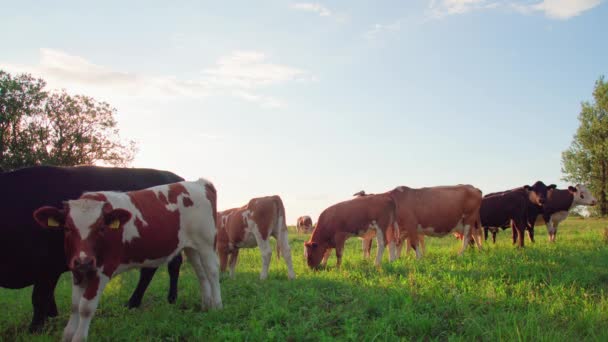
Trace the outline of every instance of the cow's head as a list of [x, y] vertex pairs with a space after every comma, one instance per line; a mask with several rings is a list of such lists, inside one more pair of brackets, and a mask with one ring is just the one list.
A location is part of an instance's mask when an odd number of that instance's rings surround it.
[[123, 226], [132, 216], [129, 211], [122, 209], [113, 209], [109, 203], [90, 199], [80, 199], [65, 202], [63, 209], [47, 206], [37, 209], [34, 213], [34, 218], [41, 227], [49, 229], [61, 229], [65, 230], [64, 241], [64, 247], [69, 269], [74, 272], [85, 275], [96, 271], [98, 266], [103, 264], [104, 251], [115, 248], [115, 243], [121, 243]]
[[527, 191], [530, 202], [536, 205], [541, 206], [546, 202], [551, 193], [556, 187], [555, 183], [548, 186], [546, 186], [542, 181], [538, 181], [531, 186], [525, 184], [524, 189]]
[[581, 184], [577, 184], [576, 187], [569, 186], [568, 191], [574, 195], [573, 205], [578, 205], [593, 206], [597, 204], [597, 200], [596, 199], [587, 188], [586, 186]]
[[327, 248], [326, 244], [321, 244], [316, 242], [310, 241], [304, 242], [305, 250], [305, 258], [306, 256], [308, 266], [312, 269], [318, 268], [322, 260], [324, 255]]

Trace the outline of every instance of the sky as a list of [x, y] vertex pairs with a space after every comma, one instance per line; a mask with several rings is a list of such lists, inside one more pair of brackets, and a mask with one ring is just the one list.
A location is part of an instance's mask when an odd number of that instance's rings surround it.
[[290, 225], [301, 215], [310, 215], [314, 222], [324, 208], [350, 198], [356, 191], [383, 192], [400, 185], [416, 187], [469, 183], [488, 193], [542, 181], [562, 187], [561, 152], [568, 148], [577, 127], [581, 101], [591, 101], [594, 82], [608, 71], [608, 45], [605, 41], [608, 30], [607, 0], [511, 0], [303, 1], [270, 0], [248, 1], [72, 1], [0, 1], [0, 68], [15, 73], [26, 72], [45, 79], [50, 89], [65, 89], [71, 93], [88, 95], [116, 107], [121, 137], [136, 141], [139, 151], [132, 166], [170, 170], [187, 179], [208, 178], [218, 187], [218, 210], [244, 205], [251, 198], [275, 194], [282, 196]]

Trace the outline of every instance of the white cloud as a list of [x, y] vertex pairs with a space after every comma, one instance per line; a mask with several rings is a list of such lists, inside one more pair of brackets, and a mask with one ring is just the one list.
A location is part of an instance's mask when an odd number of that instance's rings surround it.
[[254, 51], [237, 51], [219, 58], [215, 65], [202, 70], [200, 77], [192, 79], [182, 79], [171, 76], [152, 76], [113, 70], [93, 63], [79, 56], [71, 55], [62, 51], [50, 49], [40, 49], [40, 62], [34, 65], [21, 65], [6, 63], [0, 63], [1, 68], [14, 73], [29, 73], [46, 80], [50, 88], [64, 88], [79, 92], [84, 88], [113, 93], [122, 92], [130, 96], [157, 97], [172, 97], [181, 96], [196, 98], [218, 95], [228, 95], [259, 104], [265, 107], [281, 107], [283, 102], [272, 97], [255, 93], [263, 88], [298, 81], [306, 81], [315, 79], [303, 70], [285, 65], [270, 63], [266, 54]]
[[492, 0], [430, 0], [428, 10], [428, 15], [433, 18], [442, 18], [451, 15], [463, 14], [474, 11], [500, 8], [508, 10], [515, 10], [522, 13], [527, 14], [538, 12], [542, 12], [548, 17], [556, 19], [568, 19], [578, 15], [599, 5], [604, 0], [545, 0], [541, 1]]
[[379, 35], [391, 32], [398, 32], [401, 28], [401, 21], [396, 21], [389, 24], [376, 24], [372, 26], [369, 30], [365, 32], [363, 36], [368, 40], [372, 40], [376, 39]]
[[599, 5], [603, 0], [545, 0], [535, 5], [529, 5], [532, 10], [544, 12], [546, 16], [557, 19], [568, 19], [572, 17], [577, 16]]
[[316, 13], [320, 16], [325, 16], [327, 17], [332, 16], [332, 11], [330, 10], [326, 7], [318, 3], [296, 3], [292, 5], [292, 9], [303, 11], [312, 12]]

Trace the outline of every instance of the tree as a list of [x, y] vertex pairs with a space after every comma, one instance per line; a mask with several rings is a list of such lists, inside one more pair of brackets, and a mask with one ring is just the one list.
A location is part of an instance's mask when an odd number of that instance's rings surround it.
[[123, 142], [120, 137], [114, 116], [117, 111], [108, 104], [83, 95], [70, 95], [64, 91], [47, 93], [44, 89], [46, 83], [41, 79], [35, 79], [29, 75], [21, 75], [14, 77], [0, 70], [0, 168], [7, 170], [34, 165], [51, 165], [66, 166], [101, 163], [118, 166], [124, 166], [132, 162], [136, 149], [133, 141]]
[[562, 153], [562, 171], [565, 175], [563, 179], [567, 181], [587, 184], [592, 192], [599, 197], [599, 214], [605, 217], [608, 213], [607, 193], [608, 189], [608, 85], [603, 76], [596, 81], [593, 95], [595, 103], [583, 102], [579, 118], [580, 124], [570, 148]]

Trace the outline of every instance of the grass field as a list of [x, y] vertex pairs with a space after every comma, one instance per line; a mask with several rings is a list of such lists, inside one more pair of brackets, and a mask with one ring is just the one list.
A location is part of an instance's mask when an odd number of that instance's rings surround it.
[[[358, 239], [348, 240], [341, 271], [335, 268], [335, 255], [330, 258], [328, 269], [316, 272], [310, 271], [303, 260], [303, 242], [309, 236], [292, 233], [290, 237], [297, 280], [288, 282], [285, 264], [273, 256], [269, 279], [263, 282], [258, 279], [261, 264], [259, 250], [245, 250], [241, 252], [235, 280], [222, 275], [221, 284], [224, 310], [201, 313], [199, 287], [190, 265], [185, 262], [180, 276], [179, 297], [175, 305], [167, 304], [168, 275], [165, 269], [159, 270], [139, 309], [129, 310], [124, 307], [136, 284], [138, 272], [130, 272], [117, 277], [107, 287], [89, 333], [90, 341], [254, 340], [354, 340], [375, 341], [414, 340], [481, 340], [572, 341], [585, 340], [608, 341], [608, 245], [603, 236], [608, 220], [572, 218], [561, 224], [557, 244], [548, 244], [545, 226], [537, 228], [537, 243], [519, 251], [510, 244], [510, 230], [499, 233], [497, 245], [485, 244], [482, 252], [471, 249], [462, 257], [456, 257], [460, 244], [452, 237], [427, 239], [427, 255], [419, 262], [411, 255], [389, 265], [386, 254], [381, 270], [374, 267], [372, 260], [363, 260]], [[60, 315], [52, 320], [42, 335], [28, 335], [27, 328], [31, 317], [30, 288], [16, 291], [0, 289], [0, 341], [55, 341], [60, 339], [62, 330], [67, 321], [70, 296], [70, 277], [68, 273], [62, 276], [56, 292]]]

